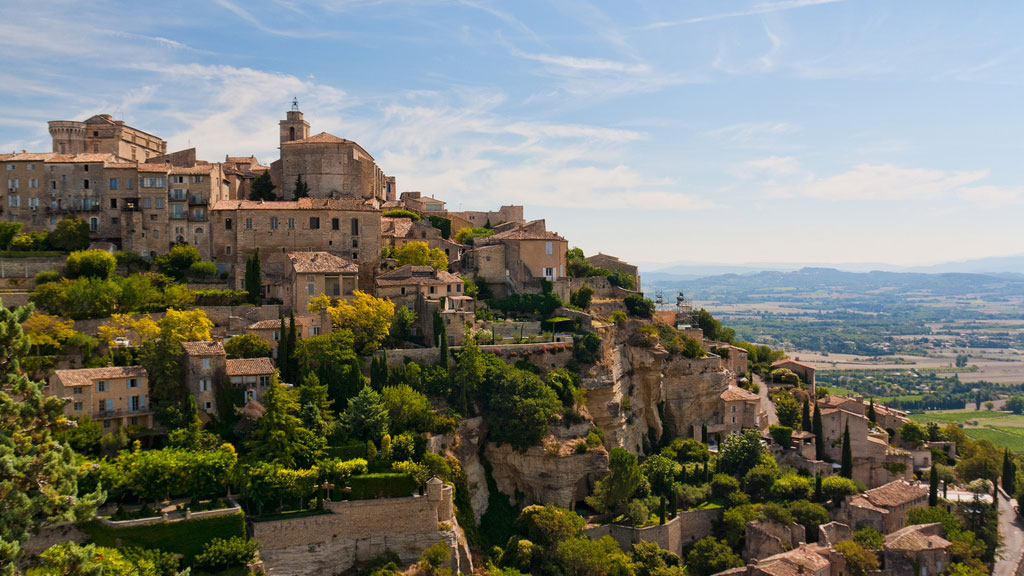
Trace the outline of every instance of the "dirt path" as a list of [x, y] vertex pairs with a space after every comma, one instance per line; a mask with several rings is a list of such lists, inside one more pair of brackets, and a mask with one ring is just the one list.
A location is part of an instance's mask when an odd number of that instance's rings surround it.
[[768, 424], [769, 426], [778, 424], [778, 419], [776, 410], [774, 404], [768, 396], [768, 387], [756, 373], [753, 377], [753, 382], [758, 385], [761, 398], [761, 407], [766, 412]]

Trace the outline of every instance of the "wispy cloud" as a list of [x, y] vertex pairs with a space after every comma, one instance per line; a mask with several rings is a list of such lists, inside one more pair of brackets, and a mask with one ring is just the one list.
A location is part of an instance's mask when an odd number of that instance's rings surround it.
[[782, 138], [800, 132], [800, 127], [787, 122], [753, 122], [735, 124], [707, 131], [703, 135], [720, 140], [733, 147], [746, 148], [778, 148], [782, 146]]
[[587, 58], [561, 55], [533, 54], [518, 51], [517, 55], [523, 58], [574, 71], [591, 72], [612, 72], [638, 74], [650, 72], [650, 66], [640, 63], [631, 63], [594, 58]]
[[251, 25], [255, 28], [265, 33], [278, 36], [296, 39], [301, 39], [320, 38], [335, 34], [313, 30], [305, 29], [288, 29], [271, 27], [266, 25], [262, 20], [245, 8], [230, 0], [213, 0], [216, 4], [236, 15], [237, 17]]
[[821, 5], [841, 2], [845, 0], [786, 0], [775, 2], [766, 2], [754, 4], [749, 9], [718, 13], [684, 19], [660, 21], [651, 23], [642, 28], [648, 30], [666, 28], [732, 18], [752, 16]]

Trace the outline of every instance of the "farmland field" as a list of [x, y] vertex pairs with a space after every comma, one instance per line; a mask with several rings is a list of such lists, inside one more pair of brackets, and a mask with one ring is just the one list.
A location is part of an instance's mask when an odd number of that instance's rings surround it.
[[1006, 447], [1016, 452], [1024, 452], [1024, 415], [1015, 415], [1008, 412], [965, 410], [927, 412], [912, 414], [911, 419], [920, 423], [935, 422], [943, 425], [948, 424], [956, 424], [961, 425], [968, 436], [975, 440], [986, 439], [999, 446]]

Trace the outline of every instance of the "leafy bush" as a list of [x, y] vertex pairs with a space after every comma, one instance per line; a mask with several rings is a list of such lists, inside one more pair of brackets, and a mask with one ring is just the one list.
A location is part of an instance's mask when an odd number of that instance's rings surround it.
[[590, 332], [584, 332], [574, 334], [573, 349], [573, 358], [578, 362], [582, 364], [591, 364], [597, 361], [597, 353], [601, 342], [600, 338], [596, 333]]
[[592, 300], [595, 291], [589, 284], [585, 284], [570, 294], [570, 304], [573, 306], [582, 310], [586, 310], [589, 306]]
[[395, 218], [410, 218], [413, 222], [422, 220], [422, 216], [409, 210], [403, 209], [392, 209], [394, 210], [389, 210], [382, 213], [382, 217]]
[[539, 294], [514, 294], [502, 299], [491, 300], [488, 304], [492, 308], [507, 312], [515, 312], [521, 314], [538, 314], [542, 316], [549, 316], [563, 304], [558, 296], [551, 292]]
[[172, 247], [168, 253], [156, 257], [155, 262], [159, 272], [166, 275], [179, 280], [183, 279], [186, 273], [190, 268], [194, 264], [201, 261], [201, 257], [198, 251], [194, 246], [179, 244]]
[[188, 269], [188, 276], [194, 278], [201, 279], [213, 277], [218, 275], [217, 265], [213, 262], [205, 261], [191, 263]]
[[72, 217], [63, 219], [58, 223], [53, 231], [46, 238], [46, 242], [51, 249], [70, 252], [88, 248], [90, 241], [89, 232], [89, 228], [85, 221], [79, 218]]
[[104, 250], [97, 250], [73, 251], [68, 257], [65, 264], [65, 276], [72, 279], [82, 277], [106, 279], [113, 273], [117, 265], [116, 258]]
[[467, 244], [472, 245], [475, 238], [482, 238], [491, 236], [495, 234], [495, 231], [491, 229], [478, 227], [472, 228], [463, 228], [458, 230], [455, 235], [455, 242], [462, 244]]
[[226, 290], [196, 290], [192, 291], [195, 301], [195, 306], [239, 306], [248, 304], [248, 292], [228, 289]]
[[793, 430], [791, 427], [785, 426], [772, 425], [770, 428], [770, 433], [774, 442], [784, 449], [788, 449], [792, 444], [792, 436]]
[[36, 274], [34, 278], [35, 284], [37, 286], [52, 282], [59, 282], [62, 278], [61, 273], [54, 270], [43, 270]]
[[635, 317], [644, 318], [651, 318], [654, 316], [655, 306], [653, 301], [644, 297], [640, 294], [630, 294], [623, 300], [629, 314]]
[[349, 481], [349, 485], [352, 489], [351, 498], [355, 500], [361, 500], [379, 498], [391, 498], [411, 496], [416, 487], [412, 477], [404, 473], [374, 473], [353, 476]]
[[243, 565], [252, 560], [259, 547], [258, 542], [238, 536], [234, 536], [229, 539], [216, 538], [206, 543], [201, 554], [197, 555], [195, 559], [195, 566], [217, 570], [239, 565]]

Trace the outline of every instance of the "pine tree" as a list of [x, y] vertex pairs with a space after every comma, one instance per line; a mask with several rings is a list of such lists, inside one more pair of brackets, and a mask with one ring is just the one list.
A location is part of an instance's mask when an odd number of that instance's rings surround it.
[[59, 444], [53, 435], [67, 422], [63, 412], [64, 400], [43, 394], [44, 383], [31, 380], [21, 367], [20, 361], [29, 353], [29, 342], [20, 326], [31, 314], [33, 308], [29, 306], [12, 309], [0, 305], [0, 456], [3, 463], [0, 473], [0, 493], [3, 503], [0, 507], [0, 574], [14, 574], [14, 561], [21, 555], [20, 543], [26, 539], [34, 529], [46, 523], [68, 520], [84, 520], [91, 518], [96, 506], [103, 496], [101, 492], [86, 495], [78, 493], [78, 471], [75, 455], [67, 444]]
[[847, 422], [844, 430], [842, 448], [842, 453], [840, 475], [844, 477], [852, 479], [853, 463], [852, 449], [848, 422]]
[[248, 303], [255, 305], [259, 305], [261, 301], [261, 290], [262, 284], [261, 263], [258, 247], [251, 256], [247, 257], [245, 273], [245, 287], [248, 294]]
[[305, 465], [314, 458], [318, 440], [310, 431], [303, 427], [299, 415], [299, 404], [289, 391], [275, 379], [267, 390], [263, 397], [264, 413], [251, 439], [247, 445], [254, 459], [277, 463], [281, 466], [288, 468]]
[[873, 424], [877, 423], [877, 414], [873, 398], [872, 398], [870, 402], [868, 410], [867, 415], [868, 420]]
[[938, 502], [938, 489], [939, 479], [937, 466], [933, 463], [930, 473], [929, 496], [929, 507], [937, 506]]
[[815, 436], [816, 458], [818, 460], [823, 460], [825, 456], [825, 449], [823, 431], [823, 425], [819, 405], [815, 401], [812, 422], [812, 431]]
[[1012, 495], [1016, 493], [1015, 479], [1016, 470], [1016, 466], [1011, 457], [1009, 450], [1005, 448], [1002, 471], [1002, 484], [1003, 488], [1008, 494]]
[[803, 403], [802, 410], [802, 430], [808, 432], [812, 432], [812, 424], [809, 405], [809, 402], [806, 398]]
[[316, 373], [311, 371], [302, 380], [301, 384], [298, 388], [299, 398], [299, 404], [304, 407], [310, 405], [316, 407], [320, 415], [324, 421], [330, 421], [333, 417], [333, 412], [331, 408], [334, 401], [329, 398], [327, 385], [321, 383]]
[[343, 397], [338, 400], [344, 404], [338, 403], [339, 410], [343, 405], [346, 407], [350, 399], [356, 396], [365, 384], [365, 379], [362, 374], [361, 367], [357, 356], [353, 356], [345, 372], [344, 381], [342, 388]]
[[301, 173], [297, 177], [295, 185], [295, 199], [304, 198], [309, 197], [310, 190], [308, 185], [302, 178]]

